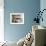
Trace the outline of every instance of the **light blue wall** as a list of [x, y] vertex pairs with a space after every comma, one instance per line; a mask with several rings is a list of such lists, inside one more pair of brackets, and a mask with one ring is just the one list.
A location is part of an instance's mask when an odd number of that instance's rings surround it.
[[[40, 7], [40, 1], [38, 0], [4, 0], [5, 3], [3, 4], [5, 5], [4, 10], [4, 28], [5, 34], [4, 32], [5, 36], [5, 40], [12, 41], [17, 41], [21, 38], [25, 36], [31, 29], [32, 25], [32, 20], [33, 22], [34, 17], [36, 17], [36, 16], [35, 12], [38, 11], [39, 11]], [[24, 13], [24, 20], [25, 18], [24, 23], [25, 24], [16, 25], [15, 23], [14, 25], [10, 24], [10, 13], [12, 12], [19, 13], [23, 12], [21, 13]]]
[[[46, 11], [44, 11], [42, 17], [43, 17], [43, 21], [44, 22], [40, 21], [40, 25], [45, 26], [46, 28]], [[40, 3], [40, 10], [43, 11], [41, 10], [46, 9], [46, 0], [41, 0]]]

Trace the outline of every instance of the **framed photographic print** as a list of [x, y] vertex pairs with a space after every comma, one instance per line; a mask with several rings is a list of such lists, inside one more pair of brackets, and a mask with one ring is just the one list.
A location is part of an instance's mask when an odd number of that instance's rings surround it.
[[24, 24], [24, 13], [10, 13], [10, 24]]

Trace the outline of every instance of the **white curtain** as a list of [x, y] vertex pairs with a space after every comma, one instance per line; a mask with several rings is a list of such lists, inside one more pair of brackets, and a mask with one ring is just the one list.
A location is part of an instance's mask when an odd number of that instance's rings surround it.
[[4, 40], [4, 0], [0, 0], [0, 42], [3, 42]]

